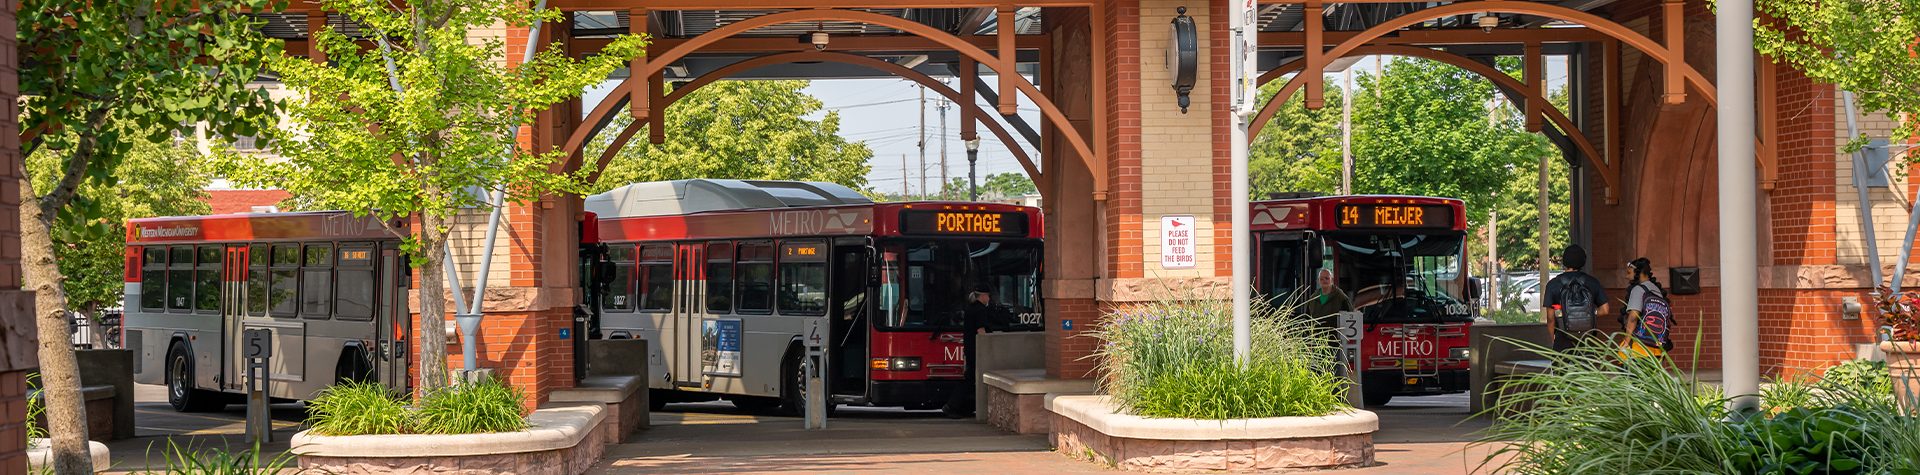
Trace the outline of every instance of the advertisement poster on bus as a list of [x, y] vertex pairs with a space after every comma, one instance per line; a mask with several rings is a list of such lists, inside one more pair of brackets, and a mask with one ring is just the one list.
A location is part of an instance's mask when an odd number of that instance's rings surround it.
[[742, 322], [737, 319], [715, 319], [703, 321], [702, 342], [702, 359], [705, 375], [739, 376], [741, 363]]

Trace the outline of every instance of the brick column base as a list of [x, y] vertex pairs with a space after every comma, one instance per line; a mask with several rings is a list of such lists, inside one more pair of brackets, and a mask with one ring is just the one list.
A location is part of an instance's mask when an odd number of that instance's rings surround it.
[[1083, 379], [1092, 378], [1096, 362], [1087, 357], [1096, 349], [1097, 341], [1082, 334], [1096, 327], [1101, 319], [1102, 309], [1094, 299], [1049, 298], [1045, 300], [1046, 321], [1045, 356], [1047, 377], [1061, 379]]
[[[571, 388], [575, 386], [573, 344], [580, 335], [571, 335], [572, 313], [570, 307], [529, 312], [488, 312], [482, 320], [477, 355], [479, 359], [477, 367], [492, 370], [495, 376], [526, 393], [526, 405], [529, 410], [545, 402], [552, 391]], [[464, 365], [460, 337], [451, 338], [447, 347], [449, 365], [455, 372]], [[567, 338], [560, 338], [561, 329], [569, 329]], [[449, 320], [449, 327], [457, 327]]]
[[0, 473], [27, 473], [28, 465], [25, 451], [27, 430], [25, 424], [27, 403], [25, 377], [29, 370], [0, 373], [0, 408], [4, 408], [5, 417], [0, 417]]

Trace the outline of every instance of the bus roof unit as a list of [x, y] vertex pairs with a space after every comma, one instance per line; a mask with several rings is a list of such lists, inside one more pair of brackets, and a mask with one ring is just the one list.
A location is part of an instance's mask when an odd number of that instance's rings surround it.
[[605, 218], [682, 215], [712, 211], [871, 204], [870, 200], [853, 189], [838, 184], [823, 182], [736, 180], [721, 179], [691, 179], [670, 181], [635, 183], [584, 198], [585, 210]]

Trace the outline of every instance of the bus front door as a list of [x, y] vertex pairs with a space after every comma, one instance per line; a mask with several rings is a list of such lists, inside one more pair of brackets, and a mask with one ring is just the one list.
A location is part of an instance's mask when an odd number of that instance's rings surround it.
[[243, 322], [248, 305], [245, 287], [248, 280], [250, 248], [245, 245], [230, 245], [225, 247], [221, 281], [221, 331], [224, 348], [219, 352], [222, 368], [218, 384], [221, 389], [232, 392], [245, 391], [246, 362], [243, 353], [245, 348]]
[[404, 392], [410, 392], [409, 361], [411, 351], [406, 340], [411, 331], [411, 316], [407, 304], [407, 293], [410, 279], [407, 273], [409, 266], [407, 258], [394, 243], [381, 244], [376, 297], [378, 303], [375, 333], [374, 363], [377, 380], [387, 387]]
[[866, 394], [867, 378], [869, 311], [873, 304], [868, 298], [871, 283], [869, 257], [875, 251], [865, 238], [841, 238], [836, 240], [833, 255], [830, 287], [832, 292], [829, 327], [831, 334], [827, 371], [830, 394], [839, 395], [861, 396]]
[[662, 334], [662, 338], [675, 338], [675, 344], [668, 346], [678, 352], [675, 358], [669, 358], [673, 363], [672, 371], [676, 386], [684, 388], [703, 388], [705, 370], [705, 356], [703, 340], [705, 328], [704, 313], [704, 284], [698, 274], [705, 267], [704, 244], [681, 244], [675, 246], [673, 270], [673, 294], [675, 298], [671, 305], [674, 332], [670, 336]]

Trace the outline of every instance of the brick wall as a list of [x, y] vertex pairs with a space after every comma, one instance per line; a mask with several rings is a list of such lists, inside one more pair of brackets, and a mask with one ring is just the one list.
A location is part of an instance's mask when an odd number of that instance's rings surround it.
[[0, 154], [0, 326], [9, 330], [0, 333], [0, 473], [27, 473], [27, 462], [24, 451], [25, 425], [25, 375], [37, 368], [30, 295], [21, 291], [19, 224], [19, 176], [16, 170], [20, 162], [19, 149], [18, 64], [15, 11], [17, 4], [12, 1], [0, 2], [0, 118]]
[[[1225, 80], [1218, 77], [1226, 69], [1214, 60], [1225, 60], [1223, 35], [1214, 30], [1224, 30], [1225, 16], [1213, 13], [1224, 8], [1221, 4], [1207, 8], [1189, 7], [1186, 13], [1194, 18], [1201, 49], [1197, 77], [1203, 78], [1186, 113], [1181, 111], [1170, 87], [1172, 74], [1156, 62], [1141, 64], [1139, 77], [1141, 130], [1139, 139], [1141, 146], [1141, 212], [1142, 268], [1146, 277], [1214, 277], [1216, 229], [1229, 225], [1227, 216], [1216, 214], [1216, 184], [1225, 180], [1215, 174], [1216, 161], [1226, 156], [1215, 151], [1226, 146], [1215, 119], [1224, 115], [1216, 89], [1223, 92]], [[1140, 58], [1160, 58], [1172, 42], [1168, 28], [1159, 25], [1177, 16], [1177, 9], [1190, 3], [1176, 0], [1141, 0], [1139, 9], [1140, 41], [1131, 54]], [[1195, 215], [1196, 263], [1192, 269], [1169, 269], [1161, 267], [1161, 217], [1167, 215]]]
[[1834, 157], [1838, 146], [1835, 134], [1835, 89], [1831, 85], [1814, 82], [1790, 68], [1778, 68], [1777, 91], [1780, 113], [1778, 145], [1779, 153], [1779, 175], [1776, 187], [1769, 195], [1773, 246], [1772, 263], [1776, 265], [1815, 265], [1836, 263], [1835, 223], [1836, 165]]
[[1141, 0], [1115, 0], [1096, 8], [1106, 8], [1108, 64], [1095, 66], [1102, 69], [1108, 84], [1109, 98], [1095, 98], [1108, 101], [1109, 155], [1108, 160], [1109, 198], [1106, 204], [1107, 279], [1144, 277], [1142, 211], [1142, 98], [1145, 93], [1142, 82], [1141, 15]]

